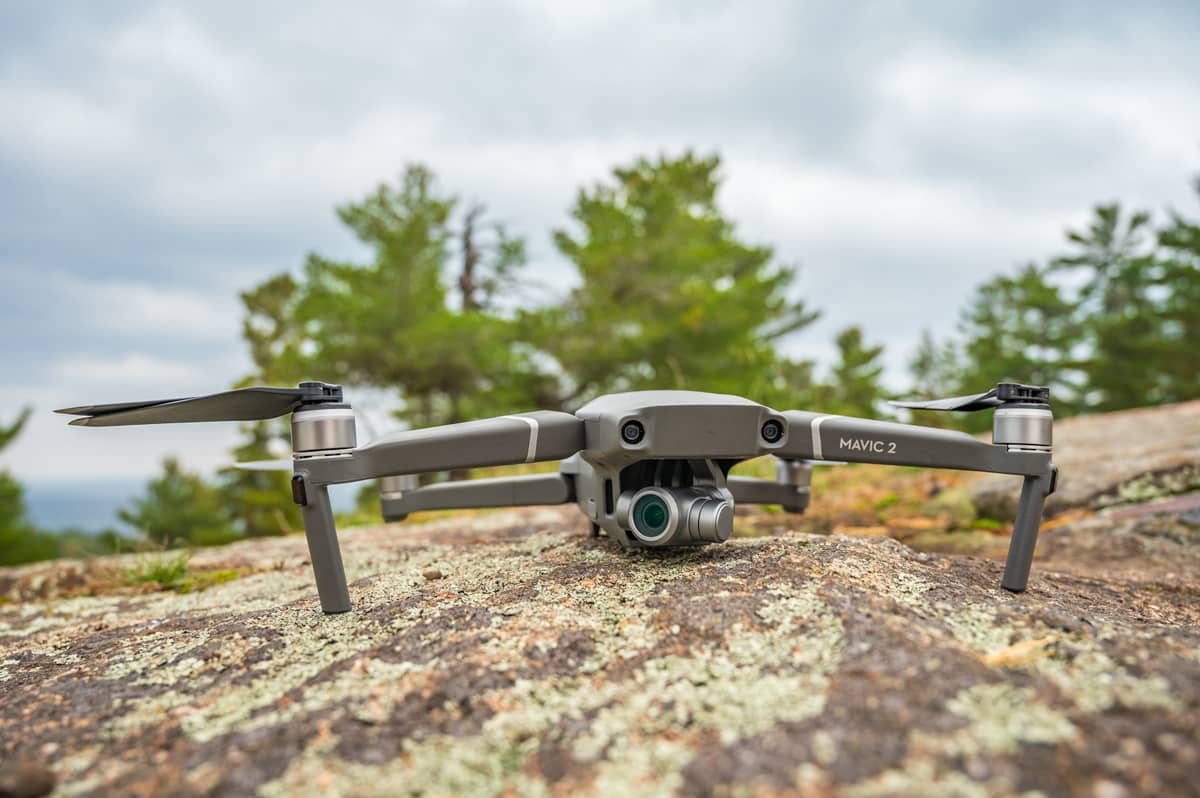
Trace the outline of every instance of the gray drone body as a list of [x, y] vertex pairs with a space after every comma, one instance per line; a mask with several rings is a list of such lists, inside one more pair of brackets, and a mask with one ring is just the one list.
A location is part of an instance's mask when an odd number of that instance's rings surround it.
[[[802, 512], [809, 503], [811, 463], [824, 461], [857, 462], [959, 469], [1021, 475], [1024, 481], [1002, 586], [1017, 593], [1026, 587], [1045, 497], [1054, 490], [1057, 472], [1051, 461], [1052, 418], [1046, 389], [1005, 383], [981, 395], [903, 405], [934, 410], [995, 409], [992, 444], [957, 431], [796, 410], [781, 412], [740, 397], [688, 391], [640, 391], [602, 396], [573, 413], [540, 411], [396, 433], [358, 447], [353, 412], [338, 386], [307, 382], [295, 389], [252, 388], [189, 399], [81, 407], [58, 411], [82, 416], [71, 423], [92, 426], [268, 418], [291, 412], [293, 459], [283, 465], [292, 471], [293, 499], [300, 505], [322, 608], [326, 613], [347, 612], [351, 607], [327, 486], [379, 478], [383, 518], [398, 521], [419, 510], [576, 503], [593, 528], [625, 547], [649, 548], [701, 545], [724, 542], [732, 534], [735, 504], [777, 504], [791, 512]], [[560, 460], [557, 473], [417, 485], [416, 475], [435, 471]], [[729, 475], [739, 462], [765, 455], [777, 458], [775, 481]]]

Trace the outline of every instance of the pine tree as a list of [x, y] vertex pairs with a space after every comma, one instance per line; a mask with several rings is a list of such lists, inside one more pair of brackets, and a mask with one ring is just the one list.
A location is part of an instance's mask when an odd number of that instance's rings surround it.
[[1053, 260], [1053, 270], [1082, 274], [1085, 281], [1079, 293], [1079, 311], [1082, 315], [1086, 350], [1084, 404], [1093, 410], [1114, 410], [1160, 402], [1166, 398], [1160, 386], [1159, 368], [1164, 355], [1159, 312], [1151, 287], [1161, 281], [1148, 212], [1135, 212], [1126, 218], [1118, 204], [1097, 205], [1094, 216], [1085, 231], [1068, 231], [1068, 239], [1076, 251]]
[[[300, 279], [281, 273], [242, 295], [246, 313], [244, 330], [260, 379], [284, 383], [310, 378], [395, 390], [403, 403], [402, 418], [422, 426], [528, 409], [539, 398], [540, 374], [526, 347], [518, 346], [515, 322], [497, 309], [525, 260], [524, 242], [496, 224], [486, 222], [478, 205], [459, 218], [457, 198], [440, 193], [431, 171], [413, 164], [395, 184], [382, 184], [364, 199], [338, 208], [339, 218], [373, 254], [366, 263], [337, 260], [315, 254], [309, 256]], [[448, 286], [457, 283], [461, 296], [452, 304]]]
[[571, 212], [573, 228], [555, 230], [555, 246], [573, 263], [581, 283], [561, 305], [526, 315], [526, 321], [539, 348], [553, 356], [563, 378], [556, 403], [568, 406], [603, 392], [648, 388], [684, 388], [745, 394], [768, 402], [781, 398], [795, 372], [775, 351], [779, 339], [810, 324], [817, 315], [789, 295], [796, 268], [776, 262], [771, 247], [744, 242], [717, 203], [720, 161], [717, 156], [701, 157], [689, 152], [677, 158], [639, 159], [629, 166], [614, 169], [610, 180], [580, 191]]
[[[965, 366], [956, 393], [971, 393], [986, 390], [999, 382], [1008, 381], [1050, 386], [1056, 413], [1064, 416], [1078, 411], [1082, 402], [1080, 364], [1077, 357], [1085, 334], [1078, 317], [1077, 306], [1050, 280], [1046, 270], [1030, 263], [1013, 276], [1001, 275], [978, 287], [960, 321]], [[984, 423], [972, 421], [967, 426], [974, 428]]]
[[[6, 471], [0, 471], [0, 565], [10, 565], [36, 561], [56, 557], [58, 552], [58, 542], [53, 536], [38, 531], [28, 517], [21, 485]], [[14, 423], [7, 426], [0, 425], [0, 452], [12, 443], [21, 432], [31, 413], [31, 409], [25, 408]]]
[[[1164, 295], [1161, 312], [1164, 355], [1161, 359], [1162, 390], [1166, 401], [1180, 401], [1200, 397], [1200, 221], [1190, 221], [1173, 212], [1170, 223], [1159, 233], [1160, 253], [1160, 290]], [[1200, 199], [1200, 178], [1193, 184]]]
[[[221, 492], [227, 503], [233, 520], [240, 534], [250, 537], [278, 535], [299, 531], [303, 529], [300, 509], [291, 499], [290, 472], [249, 470], [230, 467], [221, 473]], [[286, 422], [273, 421], [242, 424], [243, 441], [230, 452], [234, 462], [256, 461], [275, 458], [277, 454], [271, 447], [272, 442], [284, 439]]]
[[883, 372], [882, 357], [884, 349], [883, 345], [869, 346], [864, 342], [862, 330], [855, 325], [841, 331], [837, 336], [838, 359], [831, 369], [828, 381], [817, 388], [816, 401], [820, 411], [844, 415], [880, 418], [886, 418], [888, 413], [882, 404], [886, 394], [881, 381]]
[[166, 458], [162, 465], [162, 474], [148, 482], [145, 494], [132, 500], [129, 506], [118, 511], [119, 519], [133, 528], [147, 541], [164, 546], [193, 545], [216, 545], [229, 542], [239, 537], [226, 502], [220, 491], [197, 474], [184, 470], [175, 458]]
[[[963, 391], [962, 378], [964, 367], [958, 348], [952, 340], [938, 342], [928, 329], [923, 329], [916, 349], [907, 367], [912, 381], [911, 385], [904, 393], [905, 398], [928, 400], [954, 396]], [[965, 419], [958, 414], [933, 411], [909, 411], [911, 422], [918, 425], [948, 428], [958, 428], [963, 426]]]

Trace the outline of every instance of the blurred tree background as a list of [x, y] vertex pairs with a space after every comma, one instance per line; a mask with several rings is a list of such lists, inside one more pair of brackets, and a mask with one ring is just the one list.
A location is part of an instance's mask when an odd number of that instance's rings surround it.
[[[337, 207], [338, 217], [371, 252], [365, 263], [310, 254], [298, 272], [284, 271], [243, 292], [244, 334], [254, 368], [241, 383], [293, 384], [308, 378], [382, 390], [395, 401], [397, 425], [425, 426], [538, 408], [572, 410], [601, 393], [648, 388], [682, 388], [737, 393], [770, 405], [888, 418], [884, 346], [853, 326], [836, 334], [837, 359], [827, 369], [788, 354], [786, 340], [812, 324], [819, 312], [796, 294], [797, 266], [779, 261], [769, 244], [744, 240], [717, 202], [722, 180], [720, 157], [687, 152], [677, 157], [640, 158], [613, 169], [606, 180], [579, 189], [563, 227], [552, 232], [553, 244], [574, 270], [575, 287], [563, 296], [538, 295], [523, 274], [528, 248], [484, 207], [444, 191], [429, 168], [416, 163], [360, 200]], [[1151, 213], [1101, 203], [1084, 229], [1067, 231], [1065, 250], [979, 284], [961, 311], [957, 333], [940, 340], [925, 331], [910, 362], [906, 396], [926, 398], [978, 392], [1005, 380], [1050, 385], [1057, 417], [1200, 398], [1200, 221], [1172, 211], [1157, 227]], [[301, 529], [284, 473], [227, 469], [211, 482], [167, 459], [160, 474], [120, 517], [144, 539], [164, 545], [210, 544]], [[36, 531], [26, 518], [19, 484], [0, 473], [0, 562], [11, 563], [62, 555], [66, 538]], [[287, 420], [242, 425], [243, 440], [230, 455], [235, 461], [276, 458], [287, 439]], [[991, 424], [989, 414], [940, 414], [912, 413], [911, 421], [982, 432]], [[0, 448], [19, 433], [25, 416], [0, 429]], [[121, 543], [112, 532], [90, 544], [93, 550]]]
[[580, 190], [569, 213], [575, 228], [554, 230], [554, 244], [575, 268], [578, 285], [559, 303], [526, 312], [519, 317], [526, 344], [554, 361], [546, 376], [554, 390], [545, 406], [570, 410], [596, 395], [623, 390], [699, 388], [781, 401], [809, 385], [791, 385], [792, 365], [779, 349], [779, 342], [818, 318], [792, 291], [797, 268], [777, 262], [772, 247], [744, 242], [717, 204], [720, 159], [687, 153], [678, 158], [641, 159], [613, 170], [611, 181]]

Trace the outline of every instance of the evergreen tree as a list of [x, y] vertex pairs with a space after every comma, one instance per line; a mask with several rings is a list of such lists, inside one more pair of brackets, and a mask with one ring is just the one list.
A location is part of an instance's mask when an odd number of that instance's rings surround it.
[[[52, 536], [38, 531], [28, 518], [21, 485], [6, 471], [0, 471], [0, 565], [12, 565], [52, 558], [58, 555], [58, 541]], [[12, 443], [21, 432], [31, 413], [31, 409], [25, 408], [14, 423], [7, 426], [0, 425], [0, 452]]]
[[175, 458], [165, 458], [162, 474], [149, 482], [144, 495], [133, 500], [129, 506], [118, 511], [118, 518], [138, 532], [146, 540], [163, 546], [192, 545], [216, 545], [229, 542], [239, 537], [225, 499], [221, 491], [198, 475], [184, 470]]
[[909, 372], [913, 380], [913, 386], [906, 395], [922, 399], [934, 399], [950, 396], [961, 387], [961, 373], [962, 365], [958, 350], [953, 341], [938, 342], [927, 328], [922, 330], [917, 348], [909, 362]]
[[[1161, 313], [1162, 323], [1160, 332], [1163, 341], [1164, 355], [1161, 360], [1161, 388], [1165, 401], [1180, 401], [1200, 397], [1200, 221], [1189, 221], [1173, 212], [1170, 223], [1159, 233], [1160, 253], [1160, 291], [1164, 296]], [[1200, 178], [1193, 183], [1200, 198]]]
[[[1015, 275], [1001, 275], [978, 287], [962, 316], [960, 327], [962, 337], [964, 366], [956, 394], [983, 391], [1002, 381], [1008, 381], [1050, 386], [1056, 414], [1067, 415], [1077, 411], [1082, 400], [1080, 365], [1077, 355], [1084, 340], [1084, 332], [1078, 318], [1076, 305], [1047, 276], [1046, 270], [1029, 263]], [[973, 417], [963, 422], [969, 429], [986, 428], [986, 421]]]
[[[928, 329], [923, 329], [916, 349], [908, 364], [908, 371], [913, 383], [904, 394], [905, 398], [928, 400], [954, 396], [963, 390], [962, 377], [964, 366], [958, 348], [953, 341], [938, 342]], [[933, 411], [909, 411], [912, 423], [921, 425], [948, 428], [961, 428], [965, 420], [958, 414]]]
[[817, 388], [816, 402], [821, 411], [836, 414], [880, 418], [886, 418], [888, 414], [883, 404], [886, 393], [881, 382], [883, 372], [882, 357], [884, 346], [866, 346], [860, 327], [852, 326], [841, 331], [837, 336], [838, 359], [832, 368], [827, 383]]
[[[303, 530], [300, 508], [292, 501], [290, 485], [291, 474], [287, 472], [249, 470], [231, 468], [221, 471], [221, 492], [226, 501], [235, 525], [240, 534], [250, 537], [278, 535]], [[244, 440], [230, 452], [234, 462], [241, 462], [274, 459], [277, 455], [269, 444], [282, 439], [286, 441], [285, 432], [286, 422], [277, 419], [269, 421], [241, 424]]]
[[[261, 379], [283, 382], [314, 378], [396, 390], [404, 403], [402, 417], [419, 426], [527, 409], [536, 397], [538, 373], [526, 349], [516, 345], [515, 324], [496, 309], [525, 260], [524, 244], [496, 224], [484, 225], [482, 208], [474, 207], [458, 222], [458, 200], [438, 192], [430, 170], [410, 165], [396, 185], [383, 184], [361, 201], [338, 208], [339, 217], [373, 253], [370, 262], [356, 263], [309, 255], [300, 280], [282, 273], [242, 295], [246, 313], [244, 332]], [[451, 306], [449, 285], [456, 281], [461, 295], [456, 308]], [[455, 278], [455, 256], [462, 262]]]
[[817, 316], [788, 294], [796, 269], [776, 262], [771, 247], [745, 243], [717, 204], [719, 157], [700, 157], [689, 152], [678, 158], [639, 159], [630, 166], [613, 169], [611, 180], [580, 191], [571, 210], [574, 228], [555, 230], [554, 243], [576, 268], [580, 284], [561, 305], [526, 315], [527, 330], [540, 349], [554, 357], [562, 379], [553, 405], [570, 406], [604, 392], [649, 388], [684, 388], [740, 393], [768, 402], [783, 398], [797, 372], [775, 352], [778, 340], [810, 324]]
[[1167, 398], [1161, 389], [1160, 370], [1165, 352], [1158, 309], [1152, 286], [1161, 281], [1148, 212], [1136, 212], [1125, 218], [1118, 203], [1097, 206], [1092, 220], [1085, 231], [1068, 231], [1068, 239], [1076, 251], [1053, 260], [1052, 269], [1081, 274], [1085, 281], [1079, 293], [1079, 308], [1083, 316], [1087, 355], [1084, 390], [1086, 406], [1098, 411], [1114, 410], [1159, 402]]

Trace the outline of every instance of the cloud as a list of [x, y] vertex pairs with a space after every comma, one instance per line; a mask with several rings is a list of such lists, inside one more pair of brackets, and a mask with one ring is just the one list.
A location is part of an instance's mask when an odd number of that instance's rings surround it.
[[69, 358], [55, 363], [51, 377], [65, 381], [84, 381], [97, 386], [108, 384], [118, 386], [122, 389], [131, 389], [141, 387], [147, 384], [158, 385], [167, 382], [173, 385], [197, 384], [201, 377], [200, 371], [194, 366], [166, 360], [138, 353], [126, 353], [111, 359], [79, 357]]
[[338, 258], [364, 255], [331, 211], [417, 159], [432, 165], [448, 190], [482, 202], [530, 241], [535, 279], [562, 291], [573, 277], [546, 234], [564, 223], [576, 190], [636, 156], [692, 147], [725, 155], [723, 202], [749, 240], [774, 244], [780, 259], [803, 265], [795, 291], [825, 313], [820, 323], [787, 343], [792, 352], [828, 358], [835, 330], [854, 322], [887, 346], [894, 384], [922, 326], [947, 335], [970, 288], [989, 275], [1058, 250], [1063, 226], [1083, 221], [1092, 202], [1115, 198], [1156, 209], [1168, 204], [1192, 208], [1187, 175], [1200, 165], [1199, 8], [1190, 2], [1096, 8], [1091, 3], [926, 4], [919, 14], [903, 4], [691, 3], [540, 4], [373, 4], [298, 8], [288, 3], [80, 4], [67, 14], [15, 3], [0, 7], [0, 104], [11, 123], [0, 126], [0, 328], [8, 386], [38, 405], [40, 415], [14, 451], [21, 474], [84, 477], [106, 467], [145, 474], [168, 449], [186, 450], [198, 466], [222, 461], [232, 430], [123, 431], [120, 464], [112, 464], [114, 437], [68, 429], [40, 410], [69, 403], [219, 390], [246, 372], [236, 293], [318, 251]]

